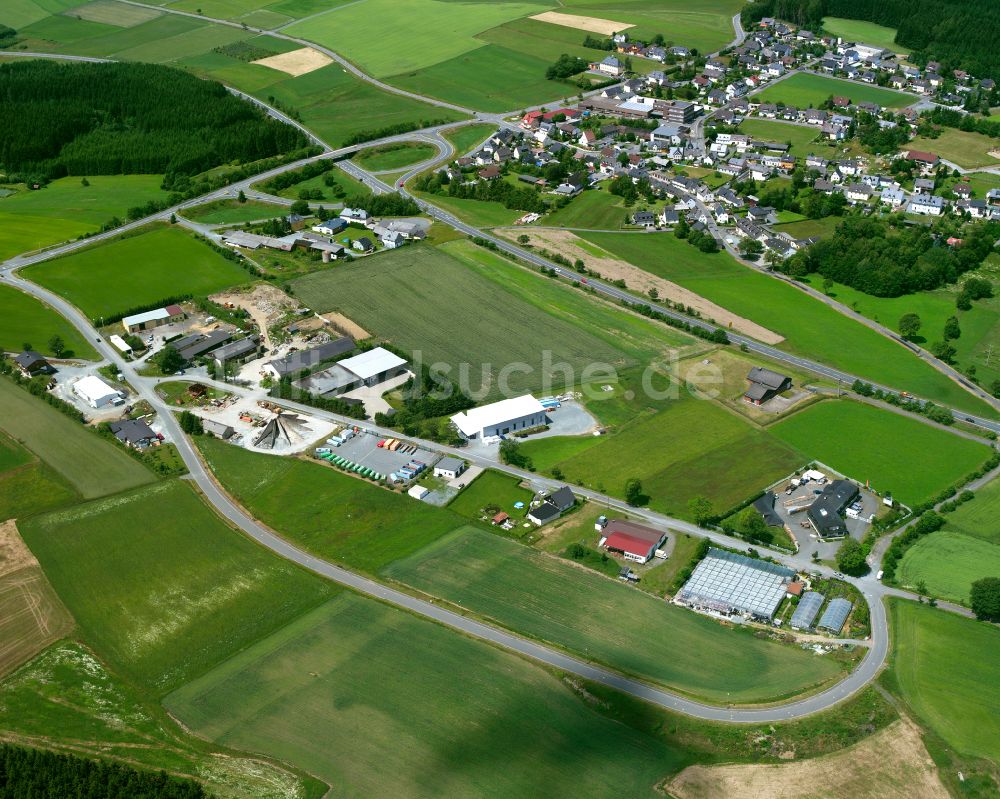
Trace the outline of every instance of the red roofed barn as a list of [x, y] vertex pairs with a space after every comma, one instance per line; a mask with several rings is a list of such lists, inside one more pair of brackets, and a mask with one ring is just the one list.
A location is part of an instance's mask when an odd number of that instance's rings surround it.
[[622, 554], [625, 559], [641, 563], [645, 563], [653, 557], [656, 551], [666, 541], [666, 534], [657, 530], [622, 520], [610, 520], [603, 529], [600, 545], [609, 551]]

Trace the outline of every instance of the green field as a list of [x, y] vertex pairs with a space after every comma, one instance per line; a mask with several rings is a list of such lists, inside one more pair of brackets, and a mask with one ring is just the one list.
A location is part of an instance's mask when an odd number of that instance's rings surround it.
[[[575, 96], [580, 90], [574, 83], [545, 79], [546, 69], [562, 50], [546, 60], [543, 52], [535, 55], [514, 50], [495, 44], [487, 44], [415, 71], [410, 70], [389, 78], [389, 82], [401, 88], [427, 96], [439, 97], [464, 106], [491, 112], [508, 112], [532, 105], [550, 102], [555, 103], [562, 98]], [[427, 0], [438, 5], [441, 0]]]
[[904, 504], [913, 505], [930, 499], [977, 468], [990, 455], [987, 447], [925, 424], [914, 418], [848, 401], [829, 401], [814, 405], [770, 427], [774, 435], [796, 448], [809, 459], [815, 459], [859, 482], [870, 481], [873, 490], [891, 494]]
[[302, 547], [320, 556], [372, 573], [396, 558], [411, 554], [463, 523], [463, 519], [452, 512], [415, 501], [408, 497], [375, 486], [320, 464], [262, 455], [207, 438], [197, 442], [211, 469], [226, 489], [251, 511], [253, 515]]
[[[493, 470], [487, 470], [466, 487], [448, 505], [449, 510], [469, 519], [476, 520], [480, 519], [482, 509], [494, 505], [510, 515], [523, 518], [526, 514], [528, 505], [535, 494], [532, 490], [519, 487], [519, 478]], [[521, 510], [513, 506], [519, 501], [525, 504]]]
[[740, 265], [726, 254], [705, 255], [687, 243], [668, 235], [646, 236], [605, 233], [584, 233], [585, 239], [650, 272], [677, 283], [741, 316], [758, 322], [786, 337], [782, 349], [834, 366], [869, 380], [907, 390], [916, 395], [971, 412], [995, 416], [992, 409], [901, 346], [841, 314], [786, 283]]
[[996, 763], [1000, 757], [1000, 693], [991, 688], [1000, 682], [1000, 631], [996, 627], [904, 600], [891, 600], [894, 645], [891, 657], [893, 675], [903, 696], [920, 719], [960, 753], [987, 758]]
[[[543, 384], [544, 351], [551, 351], [553, 360], [570, 365], [574, 384], [588, 365], [598, 362], [618, 367], [636, 364], [634, 353], [661, 354], [686, 338], [602, 306], [572, 291], [518, 269], [501, 258], [468, 242], [454, 242], [442, 248], [416, 247], [300, 278], [293, 283], [295, 295], [315, 310], [339, 310], [375, 334], [408, 351], [420, 351], [425, 364], [440, 362], [458, 369], [460, 364], [471, 364], [471, 388], [496, 386], [502, 369], [509, 364], [527, 364], [533, 371], [511, 373], [508, 382], [512, 391], [534, 390]], [[407, 296], [407, 302], [383, 302], [386, 296]], [[604, 324], [620, 320], [618, 335]], [[471, 329], [478, 331], [473, 341], [467, 335]], [[648, 342], [639, 338], [654, 333]], [[524, 329], [533, 331], [530, 337], [523, 335]]]
[[108, 442], [30, 394], [7, 379], [0, 379], [0, 404], [5, 410], [0, 416], [0, 428], [24, 444], [67, 481], [85, 498], [93, 498], [139, 486], [154, 481], [153, 474], [115, 445]]
[[331, 585], [268, 553], [224, 524], [186, 482], [174, 480], [31, 519], [20, 530], [62, 599], [76, 619], [85, 636], [102, 657], [155, 693], [163, 693], [206, 671], [257, 639], [264, 637], [331, 596]]
[[934, 153], [946, 160], [953, 162], [963, 168], [972, 168], [986, 166], [995, 166], [1000, 162], [1000, 158], [990, 155], [990, 151], [1000, 150], [1000, 141], [975, 132], [944, 128], [937, 138], [921, 137], [914, 138], [905, 149], [917, 149]]
[[7, 735], [17, 740], [29, 740], [34, 746], [96, 759], [101, 758], [188, 777], [204, 782], [207, 789], [220, 799], [279, 799], [319, 797], [325, 789], [314, 780], [302, 779], [278, 766], [206, 744], [178, 727], [161, 709], [148, 703], [142, 693], [116, 676], [87, 647], [75, 642], [66, 641], [56, 644], [0, 684], [0, 722]]
[[1000, 516], [1000, 479], [994, 479], [976, 491], [974, 500], [964, 503], [955, 511], [946, 516], [946, 529], [989, 542], [1000, 545], [1000, 525], [996, 524]]
[[741, 133], [751, 136], [755, 139], [770, 141], [791, 143], [789, 154], [801, 158], [813, 153], [819, 152], [822, 145], [815, 143], [818, 133], [816, 129], [765, 119], [747, 119], [741, 123], [739, 129]]
[[523, 211], [507, 209], [498, 202], [472, 199], [453, 198], [446, 195], [440, 195], [417, 192], [417, 196], [453, 214], [469, 224], [479, 228], [488, 228], [509, 226], [524, 215]]
[[[549, 3], [510, 2], [488, 3], [469, 1], [443, 2], [439, 0], [368, 0], [361, 4], [348, 5], [285, 29], [285, 33], [310, 39], [328, 47], [349, 58], [375, 77], [397, 76], [427, 68], [456, 57], [483, 45], [473, 37], [478, 33], [511, 20], [547, 10]], [[374, 19], [379, 20], [379, 37], [357, 36]], [[488, 76], [492, 83], [499, 76]]]
[[223, 744], [263, 753], [291, 763], [335, 786], [338, 797], [500, 797], [550, 795], [656, 797], [655, 784], [682, 765], [685, 756], [655, 738], [602, 714], [601, 708], [581, 700], [564, 682], [526, 661], [397, 610], [357, 596], [344, 594], [167, 697], [166, 707], [197, 734]]
[[3, 7], [0, 23], [18, 30], [53, 13], [58, 13], [63, 10], [79, 4], [78, 0], [5, 0]]
[[56, 180], [41, 189], [32, 191], [20, 185], [18, 192], [0, 199], [0, 260], [25, 252], [49, 246], [99, 230], [101, 225], [115, 217], [124, 218], [129, 208], [144, 204], [150, 200], [162, 200], [168, 195], [159, 188], [163, 176], [153, 175], [88, 176], [89, 186], [83, 186], [80, 177], [69, 177]]
[[776, 232], [784, 232], [798, 239], [803, 239], [815, 236], [829, 236], [833, 234], [838, 224], [843, 220], [839, 217], [832, 216], [819, 219], [805, 219], [798, 221], [779, 224], [772, 227]]
[[464, 155], [483, 142], [497, 130], [494, 125], [477, 123], [453, 128], [443, 131], [444, 137], [450, 141], [456, 150], [456, 158]]
[[850, 98], [853, 103], [872, 102], [888, 108], [900, 108], [913, 104], [916, 100], [913, 96], [854, 81], [845, 80], [808, 73], [798, 73], [767, 88], [755, 97], [761, 102], [782, 103], [799, 107], [817, 107], [826, 101], [830, 96], [841, 96]]
[[206, 224], [231, 224], [285, 216], [288, 212], [287, 206], [253, 200], [241, 203], [237, 200], [220, 200], [185, 210], [183, 214], [186, 218]]
[[437, 148], [430, 144], [405, 142], [385, 145], [363, 150], [354, 156], [353, 160], [367, 171], [380, 172], [396, 170], [431, 159], [437, 154]]
[[693, 398], [682, 388], [681, 399], [665, 402], [657, 413], [643, 415], [606, 436], [573, 439], [553, 438], [526, 442], [522, 448], [542, 471], [557, 466], [569, 481], [622, 497], [627, 479], [638, 477], [653, 509], [689, 519], [688, 501], [701, 494], [710, 500], [716, 513], [723, 513], [770, 484], [805, 464], [809, 458], [712, 401]]
[[68, 483], [53, 470], [42, 462], [31, 452], [15, 440], [0, 431], [0, 521], [46, 511], [78, 500], [79, 496]]
[[131, 234], [51, 261], [25, 268], [21, 275], [65, 297], [93, 319], [125, 313], [134, 308], [153, 305], [163, 300], [188, 294], [196, 296], [206, 295], [248, 280], [248, 274], [235, 263], [226, 259], [182, 229], [171, 227], [155, 227], [137, 235]]
[[717, 703], [767, 702], [800, 693], [836, 678], [842, 672], [839, 663], [755, 637], [751, 631], [724, 627], [715, 621], [670, 604], [517, 543], [477, 530], [466, 528], [385, 569], [387, 575], [469, 609], [500, 624], [672, 688]]
[[631, 216], [633, 209], [625, 209], [621, 198], [602, 190], [587, 190], [573, 198], [568, 205], [551, 213], [542, 220], [541, 224], [547, 227], [563, 227], [567, 228], [621, 230], [627, 216]]
[[914, 590], [920, 582], [926, 583], [928, 594], [968, 605], [971, 584], [980, 578], [1000, 576], [1000, 546], [946, 529], [921, 538], [907, 550], [900, 564], [898, 583]]
[[97, 360], [97, 354], [89, 343], [67, 320], [41, 301], [10, 286], [0, 285], [0, 350], [19, 351], [27, 344], [44, 355], [53, 355], [48, 343], [54, 335], [60, 336], [66, 348], [65, 357]]
[[896, 52], [902, 52], [895, 43], [896, 29], [882, 26], [872, 23], [858, 20], [834, 17], [823, 17], [823, 28], [826, 33], [835, 37], [840, 37], [852, 42], [879, 47]]

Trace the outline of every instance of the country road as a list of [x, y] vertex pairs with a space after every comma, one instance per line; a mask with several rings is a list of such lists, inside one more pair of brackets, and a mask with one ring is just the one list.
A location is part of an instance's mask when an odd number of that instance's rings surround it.
[[[246, 179], [103, 234], [10, 259], [0, 265], [0, 277], [51, 306], [90, 340], [105, 361], [115, 365], [137, 392], [156, 411], [171, 442], [175, 443], [194, 483], [213, 506], [237, 528], [278, 555], [348, 588], [558, 669], [613, 687], [659, 706], [702, 719], [738, 723], [768, 723], [800, 718], [833, 706], [858, 692], [875, 678], [887, 660], [890, 642], [884, 599], [889, 595], [913, 599], [915, 595], [884, 586], [870, 576], [852, 580], [870, 607], [872, 636], [863, 659], [855, 670], [825, 691], [772, 707], [738, 708], [713, 706], [591, 664], [553, 648], [465, 616], [310, 555], [256, 521], [219, 487], [205, 468], [189, 439], [182, 433], [171, 408], [156, 394], [155, 379], [139, 376], [133, 363], [124, 361], [77, 308], [63, 298], [18, 276], [18, 269], [106, 240], [153, 221], [165, 220], [189, 207], [250, 190], [251, 185], [318, 159], [335, 159], [381, 143], [421, 140], [432, 142], [440, 149], [437, 157], [409, 169], [402, 180], [453, 156], [453, 148], [440, 131], [464, 123], [453, 123], [334, 150], [310, 133], [311, 139], [325, 149], [321, 154]], [[460, 232], [485, 239], [532, 266], [549, 268], [568, 280], [577, 279], [577, 274], [531, 252], [469, 225], [428, 202], [417, 200], [425, 213]], [[621, 502], [574, 485], [573, 492], [673, 531], [708, 537], [717, 543], [744, 548], [745, 543], [716, 532], [701, 529], [684, 521], [641, 509], [628, 508]], [[851, 375], [731, 333], [730, 340], [760, 354], [842, 382], [854, 382]], [[339, 167], [379, 192], [394, 191], [393, 187], [347, 160], [338, 162]], [[767, 554], [800, 570], [832, 574], [828, 568], [811, 563], [804, 552], [789, 556], [770, 550]], [[589, 284], [607, 298], [635, 305], [648, 302], [598, 280]], [[501, 464], [487, 464], [549, 488], [562, 484]], [[329, 51], [317, 47], [366, 80], [392, 92], [431, 101], [380, 83]], [[653, 306], [664, 314], [709, 330], [715, 326], [660, 306]], [[338, 416], [282, 400], [283, 405], [328, 419]], [[468, 453], [416, 440], [432, 450], [454, 452], [470, 460]], [[1000, 432], [1000, 422], [976, 418], [975, 424]], [[436, 105], [475, 115], [474, 111], [436, 101]], [[284, 119], [277, 110], [253, 100], [273, 116]], [[282, 37], [305, 45], [316, 46], [293, 37]], [[479, 115], [479, 120], [492, 119], [497, 115]], [[736, 26], [737, 39], [745, 34]]]

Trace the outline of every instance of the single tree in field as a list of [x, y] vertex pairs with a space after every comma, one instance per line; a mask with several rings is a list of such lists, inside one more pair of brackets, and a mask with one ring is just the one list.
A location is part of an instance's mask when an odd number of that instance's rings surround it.
[[978, 619], [994, 622], [1000, 622], [1000, 577], [986, 577], [973, 582], [970, 591], [970, 606]]
[[48, 345], [50, 350], [56, 358], [62, 357], [66, 349], [63, 339], [58, 335], [53, 335], [49, 340]]
[[921, 327], [922, 322], [918, 314], [914, 313], [907, 313], [902, 316], [897, 324], [901, 335], [907, 339], [911, 339], [917, 334]]
[[238, 196], [237, 198], [239, 203], [245, 203], [247, 202], [247, 198], [243, 190], [238, 191]]
[[960, 338], [961, 334], [960, 326], [957, 317], [951, 316], [946, 321], [943, 333], [945, 340], [952, 340]]
[[634, 477], [628, 479], [625, 484], [624, 496], [627, 503], [633, 506], [637, 506], [642, 502], [644, 498], [641, 481], [638, 478]]
[[86, 176], [81, 179], [81, 186], [86, 187], [90, 186], [90, 183]]
[[522, 245], [527, 245], [530, 240], [529, 236], [525, 234], [518, 235], [518, 243]]

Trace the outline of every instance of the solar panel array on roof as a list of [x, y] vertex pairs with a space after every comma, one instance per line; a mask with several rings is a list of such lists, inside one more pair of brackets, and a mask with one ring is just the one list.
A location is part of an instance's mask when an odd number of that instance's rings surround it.
[[853, 607], [853, 603], [844, 598], [836, 598], [831, 601], [817, 626], [835, 633], [839, 633], [843, 626]]
[[698, 565], [678, 596], [679, 600], [689, 604], [722, 612], [739, 611], [762, 617], [771, 618], [785, 595], [786, 585], [795, 572], [788, 568], [716, 549], [710, 549], [709, 553]]
[[811, 627], [814, 620], [824, 602], [825, 598], [823, 594], [812, 591], [807, 591], [802, 597], [797, 607], [790, 620], [790, 627], [798, 629], [805, 629]]

